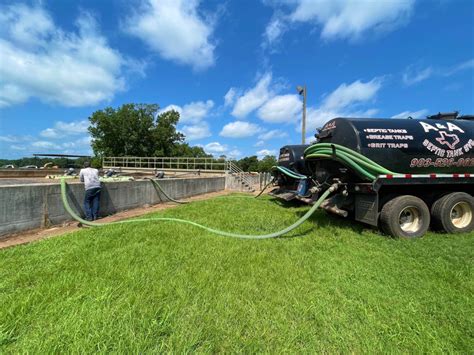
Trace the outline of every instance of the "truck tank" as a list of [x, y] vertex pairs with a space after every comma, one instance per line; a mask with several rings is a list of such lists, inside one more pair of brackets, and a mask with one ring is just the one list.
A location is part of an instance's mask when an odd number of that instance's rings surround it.
[[[437, 115], [427, 119], [398, 119], [336, 118], [327, 122], [317, 135], [318, 143], [334, 143], [350, 148], [392, 171], [405, 174], [448, 173], [474, 173], [474, 120], [469, 116], [460, 117], [456, 119], [439, 119]], [[319, 180], [342, 173], [350, 173], [339, 163], [329, 160], [316, 160], [306, 160], [307, 166]]]
[[288, 146], [283, 146], [280, 150], [278, 161], [278, 165], [283, 166], [291, 170], [304, 175], [309, 174], [304, 161], [304, 151], [310, 145], [286, 145]]

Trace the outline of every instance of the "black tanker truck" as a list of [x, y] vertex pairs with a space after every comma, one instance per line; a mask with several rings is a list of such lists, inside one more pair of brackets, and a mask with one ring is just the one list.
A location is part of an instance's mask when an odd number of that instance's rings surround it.
[[474, 229], [474, 116], [459, 116], [455, 113], [431, 115], [425, 119], [400, 119], [336, 118], [327, 122], [316, 136], [317, 142], [312, 145], [286, 146], [281, 148], [278, 167], [272, 173], [278, 187], [270, 193], [286, 200], [298, 200], [310, 204], [315, 202], [319, 196], [335, 182], [339, 184], [338, 190], [322, 203], [321, 207], [332, 213], [381, 228], [385, 233], [395, 237], [418, 237], [424, 235], [429, 227], [451, 233], [470, 232]]

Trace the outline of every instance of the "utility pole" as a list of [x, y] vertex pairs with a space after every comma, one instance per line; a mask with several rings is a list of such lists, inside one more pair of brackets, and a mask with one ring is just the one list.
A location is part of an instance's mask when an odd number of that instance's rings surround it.
[[303, 97], [303, 102], [302, 121], [302, 144], [305, 144], [306, 126], [306, 108], [307, 90], [306, 85], [302, 86], [297, 86], [297, 90], [300, 96], [302, 95]]

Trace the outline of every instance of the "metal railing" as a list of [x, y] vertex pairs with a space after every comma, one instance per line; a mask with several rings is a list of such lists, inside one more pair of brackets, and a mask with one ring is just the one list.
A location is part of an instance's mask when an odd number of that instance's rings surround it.
[[184, 157], [103, 157], [103, 168], [125, 168], [141, 170], [173, 170], [182, 171], [196, 170], [225, 173], [226, 169], [226, 165], [227, 161], [223, 159]]
[[259, 183], [259, 175], [252, 174], [244, 171], [231, 160], [208, 158], [180, 157], [103, 157], [103, 168], [108, 169], [150, 170], [177, 171], [196, 171], [212, 173], [218, 173], [222, 174], [227, 173], [235, 177], [250, 190]]

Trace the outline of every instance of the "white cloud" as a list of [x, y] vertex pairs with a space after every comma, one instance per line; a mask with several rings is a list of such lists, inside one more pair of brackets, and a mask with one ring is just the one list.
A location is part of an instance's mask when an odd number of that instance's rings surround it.
[[256, 124], [240, 121], [235, 121], [225, 125], [221, 131], [219, 136], [234, 138], [238, 138], [249, 137], [254, 135], [261, 131], [260, 127]]
[[[407, 22], [412, 14], [415, 0], [386, 0], [380, 1], [366, 0], [280, 0], [272, 3], [280, 10], [278, 16], [274, 16], [267, 27], [264, 35], [268, 43], [274, 42], [285, 31], [287, 24], [308, 23], [321, 30], [321, 38], [330, 40], [339, 39], [359, 40], [367, 34], [387, 32], [401, 26]], [[289, 8], [290, 12], [282, 15], [281, 11]]]
[[[330, 110], [326, 110], [321, 108], [317, 108], [309, 107], [307, 111], [307, 115], [306, 119], [307, 121], [306, 125], [306, 129], [308, 133], [312, 133], [323, 126], [329, 120], [339, 116], [345, 116], [345, 115], [337, 111]], [[297, 131], [301, 131], [300, 123], [297, 127]]]
[[266, 122], [273, 123], [288, 123], [296, 120], [297, 116], [301, 113], [302, 105], [298, 95], [286, 94], [288, 95], [282, 95], [276, 96], [272, 98], [266, 102], [259, 108], [258, 113], [259, 118]]
[[301, 110], [301, 102], [298, 95], [289, 94], [283, 95], [275, 95], [287, 87], [279, 81], [272, 82], [272, 72], [267, 72], [259, 78], [255, 86], [243, 92], [243, 94], [237, 94], [237, 89], [231, 88], [225, 97], [226, 105], [227, 106], [235, 102], [231, 114], [235, 117], [242, 119], [255, 110], [258, 110], [257, 114], [259, 118], [266, 122], [275, 123], [290, 122], [296, 120], [298, 115]]
[[61, 146], [63, 148], [72, 148], [77, 149], [90, 148], [91, 143], [91, 139], [92, 140], [90, 136], [85, 136], [78, 139], [76, 139], [66, 142], [62, 143]]
[[204, 150], [209, 154], [222, 154], [227, 151], [228, 147], [225, 145], [223, 145], [218, 142], [212, 142], [210, 143], [209, 143], [204, 146]]
[[403, 74], [403, 80], [404, 84], [409, 86], [414, 84], [425, 80], [431, 77], [434, 73], [434, 71], [432, 67], [428, 67], [424, 69], [420, 70], [416, 69], [412, 66], [411, 66], [407, 68]]
[[[46, 150], [47, 153], [53, 153], [55, 152], [65, 154], [91, 154], [91, 138], [88, 134], [87, 136], [75, 137], [66, 141], [62, 142], [46, 140], [37, 140], [30, 143], [26, 142], [21, 145], [21, 151], [26, 151], [32, 153], [38, 152], [38, 150]], [[11, 148], [16, 150], [20, 150], [12, 147]], [[44, 151], [40, 151], [40, 153], [45, 153]]]
[[466, 61], [459, 63], [450, 67], [438, 67], [434, 66], [420, 67], [420, 65], [416, 64], [409, 65], [404, 71], [402, 75], [402, 80], [405, 85], [410, 86], [428, 79], [434, 77], [448, 77], [462, 71], [474, 69], [474, 58]]
[[258, 159], [261, 159], [265, 157], [266, 156], [276, 156], [276, 150], [263, 149], [256, 152]]
[[214, 101], [210, 100], [205, 101], [192, 102], [183, 106], [181, 118], [182, 122], [197, 122], [208, 116], [210, 111], [214, 106]]
[[47, 138], [60, 138], [66, 136], [76, 135], [85, 133], [88, 131], [89, 123], [87, 120], [83, 120], [79, 121], [67, 122], [60, 121], [56, 122], [53, 128], [48, 128], [40, 132], [40, 136]]
[[[321, 128], [325, 123], [331, 119], [338, 117], [372, 117], [379, 111], [376, 109], [358, 110], [354, 109], [354, 106], [349, 106], [345, 107], [342, 107], [329, 110], [322, 107], [312, 107], [308, 108], [307, 115], [307, 133], [314, 133], [317, 129]], [[300, 123], [297, 127], [297, 131], [301, 132]], [[359, 104], [363, 104], [360, 101]]]
[[287, 25], [285, 23], [284, 19], [278, 16], [275, 16], [268, 24], [266, 27], [264, 34], [265, 41], [264, 43], [271, 45], [275, 43], [286, 30]]
[[193, 125], [185, 125], [182, 129], [182, 131], [185, 135], [187, 140], [192, 141], [192, 140], [196, 140], [204, 138], [211, 136], [211, 134], [208, 123], [206, 122], [200, 122], [200, 123]]
[[125, 21], [125, 31], [139, 38], [148, 45], [150, 49], [156, 52], [165, 59], [192, 66], [195, 70], [201, 70], [212, 66], [215, 61], [214, 52], [215, 46], [211, 38], [213, 34], [215, 25], [213, 20], [200, 14], [198, 10], [200, 0], [143, 0], [138, 10]]
[[6, 136], [0, 136], [0, 142], [4, 142], [11, 143], [19, 142], [23, 140], [21, 136], [18, 136], [8, 135]]
[[262, 140], [257, 141], [254, 145], [254, 147], [260, 147], [264, 145], [266, 143]]
[[414, 0], [386, 0], [382, 1], [362, 0], [301, 0], [295, 10], [291, 15], [291, 20], [300, 22], [313, 21], [323, 26], [320, 37], [329, 39], [338, 38], [359, 38], [368, 31], [383, 31], [397, 27], [409, 18], [413, 8]]
[[238, 118], [242, 118], [246, 116], [251, 112], [258, 108], [266, 102], [272, 95], [269, 87], [271, 83], [272, 77], [272, 73], [265, 73], [260, 79], [257, 83], [256, 86], [246, 91], [242, 96], [238, 97], [236, 101], [233, 109], [231, 114]]
[[[350, 84], [343, 83], [336, 89], [325, 97], [322, 103], [319, 107], [309, 107], [307, 111], [307, 132], [314, 132], [321, 127], [329, 120], [334, 118], [343, 116], [348, 117], [370, 117], [379, 111], [375, 109], [358, 110], [359, 106], [373, 101], [382, 86], [382, 78], [375, 78], [368, 82], [362, 82], [358, 80]], [[300, 125], [296, 129], [300, 131]]]
[[230, 88], [224, 97], [224, 103], [225, 107], [233, 105], [238, 94], [236, 89], [234, 88]]
[[40, 136], [44, 137], [45, 138], [55, 138], [59, 137], [59, 135], [57, 131], [55, 129], [51, 128], [48, 128], [40, 132]]
[[226, 154], [228, 158], [236, 159], [242, 156], [242, 152], [236, 149], [234, 149], [230, 151]]
[[182, 107], [174, 104], [170, 104], [172, 105], [169, 105], [164, 108], [159, 110], [158, 114], [159, 114], [170, 111], [176, 111], [180, 114], [180, 118], [181, 120]]
[[471, 59], [464, 62], [458, 64], [449, 70], [447, 70], [444, 74], [445, 76], [449, 76], [454, 74], [460, 71], [471, 69], [474, 69], [474, 59]]
[[219, 143], [220, 142], [212, 142], [207, 144], [202, 148], [204, 149], [206, 153], [216, 156], [226, 155], [227, 158], [231, 158], [234, 159], [238, 158], [242, 156], [242, 152], [237, 149], [228, 150], [230, 149], [227, 145]]
[[421, 109], [423, 110], [415, 111], [405, 111], [400, 113], [393, 116], [391, 117], [394, 118], [406, 118], [410, 117], [416, 119], [422, 118], [426, 117], [429, 112], [429, 110], [427, 109]]
[[71, 107], [92, 105], [111, 100], [116, 92], [124, 90], [125, 84], [122, 72], [127, 63], [120, 53], [109, 46], [106, 39], [99, 32], [96, 21], [90, 14], [83, 12], [75, 23], [77, 32], [67, 32], [57, 27], [48, 13], [39, 6], [31, 7], [21, 4], [0, 7], [0, 28], [4, 29], [0, 34], [0, 108], [22, 103], [32, 98], [37, 98], [44, 102], [58, 104]]
[[382, 83], [380, 78], [374, 78], [372, 81], [364, 83], [358, 80], [348, 85], [344, 83], [342, 84], [334, 91], [325, 98], [322, 106], [324, 109], [331, 110], [343, 108], [358, 102], [366, 101], [372, 99], [380, 88]]
[[60, 145], [52, 142], [46, 141], [36, 141], [32, 143], [31, 146], [36, 148], [55, 149], [60, 149], [61, 147]]
[[174, 105], [170, 105], [161, 110], [160, 113], [161, 113], [173, 110], [177, 111], [180, 115], [180, 119], [179, 123], [183, 123], [185, 125], [180, 129], [185, 135], [187, 140], [197, 140], [211, 136], [210, 128], [208, 123], [204, 121], [210, 114], [215, 102], [211, 100], [199, 101], [192, 102], [183, 106]]
[[[375, 100], [376, 95], [382, 86], [383, 77], [378, 77], [366, 82], [358, 80], [349, 84], [344, 83], [324, 97], [323, 101], [319, 107], [307, 107], [307, 128], [309, 133], [320, 127], [328, 120], [338, 116], [352, 116], [369, 117], [374, 115], [379, 111], [373, 108], [361, 110], [359, 107]], [[274, 93], [282, 89], [272, 85], [272, 74], [267, 72], [259, 81], [255, 87], [248, 90], [238, 98], [234, 107], [233, 114], [237, 113], [243, 116], [258, 108], [257, 114], [259, 118], [266, 122], [276, 123], [299, 122], [297, 130], [301, 130], [301, 111], [302, 105], [299, 96], [294, 94], [278, 95]], [[226, 125], [222, 131], [220, 136], [247, 136], [248, 128], [243, 126], [243, 121], [236, 121], [240, 123], [233, 123]], [[259, 141], [265, 141], [265, 131], [259, 136]], [[275, 135], [275, 131], [267, 132], [268, 136]]]
[[261, 145], [263, 145], [263, 141], [268, 140], [274, 139], [287, 137], [289, 135], [285, 132], [277, 129], [273, 130], [271, 130], [262, 134], [261, 133], [258, 137], [259, 141], [260, 139]]
[[161, 110], [160, 113], [166, 112], [172, 110], [174, 110], [180, 113], [180, 123], [192, 123], [196, 124], [209, 115], [211, 110], [214, 106], [214, 103], [211, 99], [206, 101], [200, 101], [192, 102], [183, 106], [174, 105], [170, 105]]

